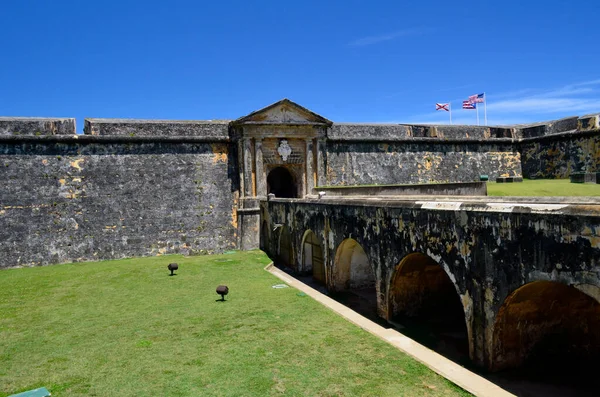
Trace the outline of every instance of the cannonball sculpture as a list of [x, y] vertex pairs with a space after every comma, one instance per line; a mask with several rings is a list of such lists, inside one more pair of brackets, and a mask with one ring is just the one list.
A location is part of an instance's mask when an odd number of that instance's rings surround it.
[[221, 300], [224, 301], [225, 299], [225, 295], [227, 295], [229, 291], [228, 287], [224, 285], [219, 285], [216, 290], [216, 293], [220, 295], [221, 295]]
[[168, 266], [168, 270], [172, 271], [171, 272], [170, 276], [173, 276], [175, 270], [178, 270], [178, 264], [176, 263], [170, 263]]

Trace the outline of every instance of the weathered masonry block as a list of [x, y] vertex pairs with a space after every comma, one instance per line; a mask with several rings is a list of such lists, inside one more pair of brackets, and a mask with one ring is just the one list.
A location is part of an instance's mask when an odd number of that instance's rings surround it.
[[228, 127], [229, 121], [186, 121], [164, 120], [139, 120], [117, 119], [85, 119], [84, 134], [88, 135], [103, 136], [149, 137], [194, 137], [217, 138], [226, 138], [229, 136]]
[[596, 172], [598, 173], [573, 173], [570, 175], [570, 179], [571, 183], [594, 183], [592, 184], [600, 183], [600, 172]]
[[36, 136], [59, 135], [76, 135], [75, 118], [24, 118], [0, 117], [0, 136]]

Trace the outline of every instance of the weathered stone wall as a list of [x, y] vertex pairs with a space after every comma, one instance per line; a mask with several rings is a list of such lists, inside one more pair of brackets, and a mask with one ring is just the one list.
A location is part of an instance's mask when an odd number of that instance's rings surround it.
[[520, 144], [523, 178], [568, 178], [572, 172], [600, 172], [600, 130], [594, 130], [587, 132], [577, 132], [548, 135], [530, 139], [524, 139]]
[[5, 117], [0, 117], [0, 136], [16, 136], [29, 135], [34, 136], [57, 135], [76, 135], [75, 118], [27, 118]]
[[360, 139], [379, 140], [385, 137], [395, 139], [411, 137], [413, 134], [411, 126], [398, 124], [362, 124], [336, 123], [328, 128], [327, 135], [329, 139], [344, 140], [351, 140]]
[[357, 139], [375, 141], [395, 140], [412, 137], [417, 138], [423, 138], [432, 137], [446, 139], [477, 140], [491, 138], [515, 138], [517, 129], [509, 127], [497, 127], [462, 125], [419, 125], [397, 124], [368, 124], [336, 123], [328, 128], [328, 138], [336, 140], [355, 140]]
[[466, 142], [462, 141], [445, 141], [439, 138], [413, 138], [405, 140], [384, 142], [331, 141], [327, 144], [326, 185], [356, 185], [469, 182], [479, 181], [481, 175], [488, 175], [492, 181], [501, 176], [521, 176], [520, 154], [515, 144], [509, 139]]
[[333, 124], [328, 130], [326, 184], [331, 186], [460, 182], [478, 181], [480, 175], [488, 175], [492, 182], [499, 176], [522, 176], [526, 178], [567, 178], [573, 172], [598, 172], [600, 165], [600, 120], [598, 114], [579, 117], [571, 117], [541, 123], [508, 127], [381, 124]]
[[237, 223], [236, 208], [238, 181], [235, 146], [223, 140], [190, 139], [186, 141], [166, 138], [119, 138], [80, 136], [76, 137], [25, 137], [0, 139], [0, 267], [43, 265], [62, 262], [174, 253], [202, 253], [217, 252], [237, 247]]
[[122, 136], [139, 137], [144, 136], [148, 137], [155, 136], [188, 137], [194, 136], [199, 137], [225, 138], [229, 136], [229, 120], [212, 121], [194, 120], [190, 121], [168, 120], [148, 120], [126, 119], [86, 119], [84, 129], [85, 135], [116, 136]]
[[[562, 132], [573, 131], [577, 130], [580, 126], [580, 119], [577, 117], [567, 117], [567, 118], [523, 126], [516, 131], [519, 138], [531, 138], [560, 133]], [[585, 117], [581, 119], [587, 119]]]

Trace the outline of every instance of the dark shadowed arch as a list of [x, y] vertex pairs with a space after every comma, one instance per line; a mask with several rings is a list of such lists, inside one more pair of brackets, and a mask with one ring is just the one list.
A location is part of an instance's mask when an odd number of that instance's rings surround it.
[[524, 366], [537, 372], [543, 371], [544, 376], [556, 371], [574, 370], [577, 374], [591, 370], [590, 366], [595, 367], [594, 372], [598, 369], [598, 357], [600, 357], [600, 302], [576, 288], [562, 283], [550, 281], [535, 281], [522, 286], [509, 295], [499, 309], [494, 326], [492, 370], [499, 370]]
[[315, 281], [321, 284], [325, 284], [326, 281], [325, 276], [325, 269], [322, 245], [316, 234], [309, 230], [307, 230], [304, 235], [302, 245], [302, 271], [305, 272], [311, 273]]
[[286, 226], [282, 226], [280, 230], [279, 237], [277, 254], [277, 264], [284, 267], [288, 267], [294, 269], [296, 268], [295, 264], [290, 229]]
[[266, 251], [268, 250], [269, 242], [269, 228], [267, 220], [263, 220], [260, 232], [260, 240], [259, 245], [262, 250]]
[[432, 340], [426, 339], [420, 341], [426, 344], [455, 360], [467, 360], [469, 356], [469, 343], [464, 308], [460, 297], [453, 282], [441, 265], [427, 255], [420, 253], [411, 253], [403, 258], [397, 266], [391, 278], [388, 293], [388, 319], [411, 327], [429, 335]]
[[280, 198], [298, 198], [298, 191], [297, 184], [294, 177], [290, 171], [284, 167], [277, 167], [270, 171], [267, 180], [267, 193], [271, 195], [271, 193]]

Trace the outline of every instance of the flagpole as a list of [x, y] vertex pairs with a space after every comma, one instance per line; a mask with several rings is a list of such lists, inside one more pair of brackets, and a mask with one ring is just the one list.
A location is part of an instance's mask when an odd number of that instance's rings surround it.
[[450, 123], [452, 126], [452, 109], [450, 101], [449, 103], [449, 109]]
[[480, 125], [479, 120], [479, 109], [476, 105], [475, 103], [476, 109], [477, 119], [477, 123], [478, 127]]
[[485, 124], [487, 127], [487, 99], [485, 91], [484, 93], [484, 118]]

